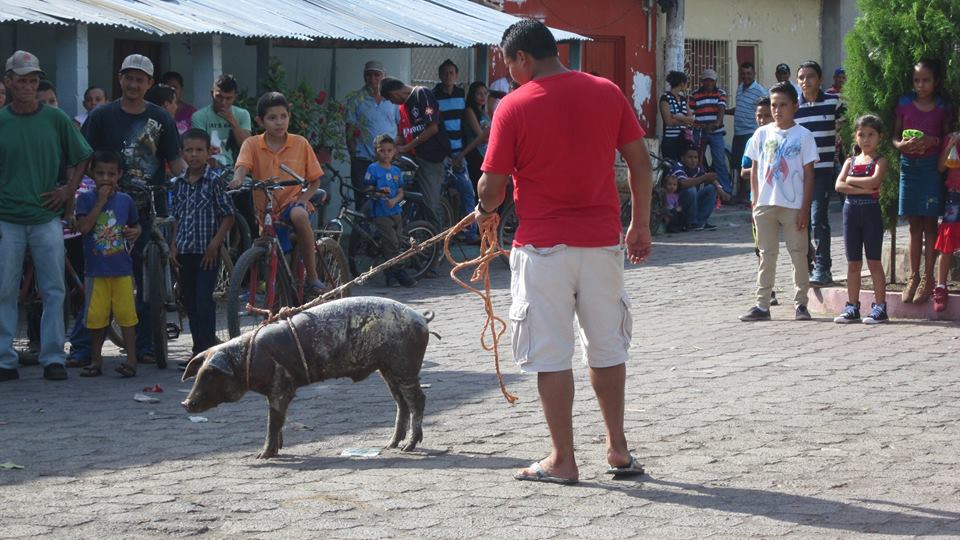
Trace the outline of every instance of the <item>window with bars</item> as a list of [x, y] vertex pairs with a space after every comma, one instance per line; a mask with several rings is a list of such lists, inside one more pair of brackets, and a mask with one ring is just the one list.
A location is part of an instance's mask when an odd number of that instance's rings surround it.
[[689, 77], [693, 88], [697, 87], [703, 70], [708, 69], [714, 69], [718, 75], [717, 85], [729, 92], [733, 81], [731, 70], [731, 60], [729, 50], [729, 42], [724, 40], [712, 40], [686, 39], [685, 44], [685, 71]]

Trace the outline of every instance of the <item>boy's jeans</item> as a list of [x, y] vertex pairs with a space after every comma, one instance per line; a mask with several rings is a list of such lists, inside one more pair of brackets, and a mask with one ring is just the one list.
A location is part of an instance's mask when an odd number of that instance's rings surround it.
[[39, 360], [44, 367], [53, 364], [63, 364], [65, 360], [64, 349], [65, 332], [63, 319], [65, 251], [61, 221], [58, 217], [46, 223], [38, 225], [21, 225], [0, 221], [0, 312], [0, 368], [15, 369], [18, 364], [18, 357], [13, 345], [13, 338], [17, 331], [18, 321], [18, 295], [22, 276], [25, 251], [29, 245], [34, 265], [34, 270], [43, 303], [43, 314], [41, 320], [41, 348]]
[[[476, 197], [473, 185], [469, 177], [469, 172], [464, 161], [459, 170], [451, 165], [451, 169], [453, 172], [453, 186], [459, 192], [461, 206], [460, 211], [463, 216], [470, 214], [475, 211], [476, 201]], [[478, 233], [478, 228], [475, 222], [465, 229], [465, 234], [476, 236]], [[451, 225], [457, 224], [453, 222]]]
[[182, 298], [187, 312], [193, 343], [192, 351], [194, 355], [201, 353], [217, 343], [216, 332], [216, 306], [213, 296], [218, 277], [219, 261], [210, 269], [203, 269], [201, 263], [203, 254], [178, 254], [177, 260], [180, 266], [179, 281], [183, 291]]
[[832, 168], [817, 168], [815, 172], [814, 179], [815, 179], [811, 210], [809, 233], [815, 247], [815, 270], [829, 272], [832, 266], [831, 257], [831, 229], [828, 217], [830, 197], [834, 190], [835, 178]]
[[702, 136], [711, 153], [713, 170], [717, 175], [719, 181], [724, 191], [729, 194], [733, 194], [733, 185], [730, 177], [729, 166], [726, 161], [725, 147], [723, 135], [715, 133], [703, 133]]
[[771, 293], [774, 287], [779, 246], [779, 232], [782, 226], [784, 239], [793, 267], [793, 277], [795, 289], [794, 303], [806, 306], [808, 301], [809, 281], [807, 266], [808, 238], [805, 230], [797, 230], [796, 220], [800, 210], [776, 206], [759, 206], [752, 211], [756, 226], [760, 263], [757, 281], [757, 305], [765, 310], [770, 308]]
[[680, 200], [688, 228], [700, 227], [706, 224], [715, 207], [717, 196], [716, 187], [712, 184], [701, 184], [701, 185], [683, 189], [679, 191]]

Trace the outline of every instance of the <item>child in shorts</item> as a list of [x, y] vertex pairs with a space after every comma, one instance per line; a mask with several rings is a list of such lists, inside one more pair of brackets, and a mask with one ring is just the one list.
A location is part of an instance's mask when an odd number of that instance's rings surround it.
[[870, 314], [861, 321], [866, 324], [879, 324], [887, 321], [885, 286], [885, 275], [881, 260], [884, 227], [879, 201], [879, 190], [888, 168], [887, 160], [880, 155], [878, 150], [883, 134], [883, 124], [876, 115], [864, 115], [859, 118], [854, 127], [855, 142], [854, 156], [845, 161], [835, 185], [837, 192], [846, 194], [846, 199], [843, 208], [843, 232], [846, 255], [848, 263], [847, 280], [848, 300], [841, 314], [834, 319], [835, 323], [844, 324], [860, 321], [860, 296], [862, 261], [865, 252], [874, 287], [875, 301], [872, 305]]
[[118, 184], [121, 174], [120, 157], [114, 152], [97, 151], [92, 158], [91, 167], [96, 190], [79, 194], [76, 203], [76, 215], [78, 219], [78, 229], [83, 235], [87, 301], [86, 324], [91, 337], [90, 365], [83, 368], [80, 375], [84, 377], [102, 376], [102, 344], [112, 314], [121, 327], [127, 360], [115, 369], [123, 377], [135, 377], [137, 368], [135, 328], [138, 322], [134, 301], [133, 264], [128, 249], [141, 233], [136, 205], [130, 196], [119, 191]]

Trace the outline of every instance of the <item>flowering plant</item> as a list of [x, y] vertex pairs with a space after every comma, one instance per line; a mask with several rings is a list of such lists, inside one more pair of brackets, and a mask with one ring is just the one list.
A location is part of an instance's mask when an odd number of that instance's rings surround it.
[[[328, 163], [333, 159], [344, 161], [348, 159], [344, 135], [346, 110], [343, 104], [329, 96], [326, 90], [315, 91], [304, 79], [291, 86], [286, 83], [286, 70], [277, 58], [271, 58], [269, 68], [264, 85], [267, 91], [276, 91], [284, 94], [290, 103], [290, 117], [289, 132], [302, 136], [307, 139], [321, 163]], [[256, 116], [256, 97], [244, 99], [244, 103], [251, 112], [251, 117]]]

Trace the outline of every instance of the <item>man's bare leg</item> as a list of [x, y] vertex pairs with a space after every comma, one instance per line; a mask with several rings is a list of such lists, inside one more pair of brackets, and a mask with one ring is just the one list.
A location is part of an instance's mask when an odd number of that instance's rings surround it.
[[[538, 389], [546, 421], [550, 432], [553, 449], [549, 456], [539, 462], [549, 476], [578, 480], [578, 469], [575, 461], [572, 422], [572, 411], [574, 395], [574, 381], [571, 369], [557, 372], [538, 372]], [[523, 469], [518, 473], [527, 476], [536, 476], [530, 469]]]
[[607, 431], [607, 460], [610, 465], [619, 467], [629, 465], [631, 458], [624, 432], [624, 423], [625, 363], [607, 368], [590, 368], [590, 376], [592, 385], [596, 394]]

